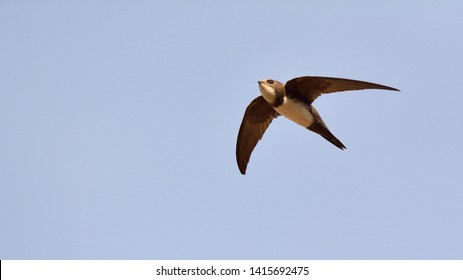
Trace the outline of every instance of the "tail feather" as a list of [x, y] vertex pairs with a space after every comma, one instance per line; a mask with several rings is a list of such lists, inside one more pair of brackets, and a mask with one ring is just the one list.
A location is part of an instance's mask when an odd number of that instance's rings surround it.
[[314, 122], [308, 127], [306, 128], [320, 135], [340, 149], [346, 149], [346, 148], [343, 143], [334, 136], [329, 130], [319, 114], [315, 108], [316, 107], [310, 106], [309, 109], [314, 119]]
[[328, 130], [329, 135], [320, 135], [323, 137], [331, 143], [335, 145], [337, 147], [341, 149], [341, 150], [346, 149], [345, 145], [338, 139], [329, 131]]
[[346, 149], [345, 145], [330, 132], [327, 127], [319, 123], [313, 123], [312, 125], [308, 127], [308, 129], [320, 135], [328, 141], [337, 147], [343, 150], [344, 149]]

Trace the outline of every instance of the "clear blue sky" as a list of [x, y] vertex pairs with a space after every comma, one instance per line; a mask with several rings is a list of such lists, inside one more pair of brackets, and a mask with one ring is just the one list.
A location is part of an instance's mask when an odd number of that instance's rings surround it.
[[[462, 91], [463, 3], [458, 1], [441, 1], [429, 4], [417, 1], [228, 1], [14, 1], [0, 0], [0, 259], [463, 259], [463, 142]], [[399, 88], [402, 92], [362, 91], [321, 96], [314, 104], [331, 130], [348, 148], [342, 152], [319, 136], [281, 117], [274, 121], [253, 154], [245, 177], [240, 174], [235, 161], [236, 137], [245, 108], [259, 93], [256, 81], [270, 77], [283, 82], [302, 75], [330, 76], [365, 80]]]

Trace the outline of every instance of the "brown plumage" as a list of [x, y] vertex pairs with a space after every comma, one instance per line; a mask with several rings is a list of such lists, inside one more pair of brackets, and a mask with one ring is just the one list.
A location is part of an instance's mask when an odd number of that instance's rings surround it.
[[236, 158], [240, 172], [244, 175], [252, 152], [254, 148], [263, 135], [273, 119], [280, 115], [280, 114], [316, 133], [320, 135], [340, 149], [347, 148], [331, 133], [312, 103], [319, 95], [335, 92], [368, 89], [377, 89], [399, 91], [394, 88], [378, 84], [355, 80], [326, 77], [316, 77], [306, 76], [292, 79], [284, 85], [278, 81], [270, 80], [263, 80], [259, 82], [259, 86], [262, 96], [255, 98], [247, 108], [242, 121], [238, 135], [236, 150]]
[[248, 162], [251, 154], [258, 141], [261, 139], [265, 131], [272, 121], [279, 115], [265, 100], [261, 95], [260, 97], [255, 98], [247, 108], [241, 124], [238, 136], [236, 150], [236, 155], [237, 161], [240, 171], [243, 175], [245, 174]]

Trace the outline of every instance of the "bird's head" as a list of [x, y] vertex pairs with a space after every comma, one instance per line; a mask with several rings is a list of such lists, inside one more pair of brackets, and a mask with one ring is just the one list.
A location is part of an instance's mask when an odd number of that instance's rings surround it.
[[265, 100], [269, 103], [272, 104], [274, 103], [277, 96], [280, 95], [284, 95], [284, 85], [278, 81], [271, 79], [266, 79], [264, 80], [258, 81], [260, 91]]

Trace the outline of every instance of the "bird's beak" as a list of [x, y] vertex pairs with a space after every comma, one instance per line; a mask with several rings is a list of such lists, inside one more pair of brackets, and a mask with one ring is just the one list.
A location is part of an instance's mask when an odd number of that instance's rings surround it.
[[259, 86], [262, 82], [263, 81], [258, 81]]

